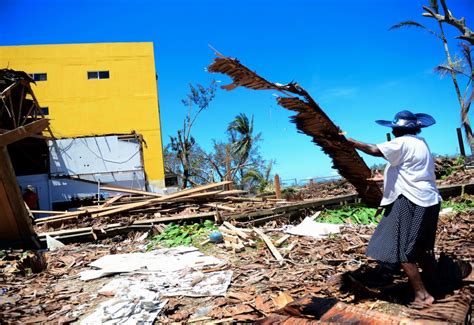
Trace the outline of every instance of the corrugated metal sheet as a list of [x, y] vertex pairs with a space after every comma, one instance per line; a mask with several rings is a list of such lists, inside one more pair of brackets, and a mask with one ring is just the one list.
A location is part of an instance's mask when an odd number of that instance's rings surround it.
[[133, 139], [121, 140], [116, 136], [97, 136], [93, 137], [87, 137], [60, 139], [48, 142], [50, 154], [50, 172], [52, 176], [61, 175], [73, 176], [78, 175], [85, 175], [105, 173], [142, 171], [143, 167], [141, 153], [141, 145], [138, 140]]

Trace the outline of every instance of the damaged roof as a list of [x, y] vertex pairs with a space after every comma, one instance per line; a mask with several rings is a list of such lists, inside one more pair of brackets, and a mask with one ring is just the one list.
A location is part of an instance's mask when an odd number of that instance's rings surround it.
[[243, 65], [236, 59], [217, 54], [218, 56], [208, 68], [209, 72], [226, 74], [234, 80], [231, 84], [222, 86], [223, 89], [231, 90], [241, 86], [256, 90], [277, 90], [283, 94], [277, 99], [278, 105], [298, 113], [290, 118], [300, 132], [312, 137], [312, 141], [331, 157], [335, 169], [354, 186], [362, 199], [369, 206], [378, 207], [382, 197], [382, 192], [376, 183], [367, 181], [371, 176], [371, 171], [354, 148], [341, 133], [341, 129], [336, 126], [306, 90], [295, 82], [284, 84], [273, 83], [268, 81]]

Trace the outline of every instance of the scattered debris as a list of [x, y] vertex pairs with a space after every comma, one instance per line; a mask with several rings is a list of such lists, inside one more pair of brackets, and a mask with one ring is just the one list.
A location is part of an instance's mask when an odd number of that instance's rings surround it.
[[326, 237], [331, 234], [336, 234], [340, 232], [341, 226], [336, 224], [320, 223], [314, 221], [314, 217], [306, 217], [299, 225], [295, 226], [288, 226], [285, 230], [285, 232], [290, 234], [302, 236], [306, 236], [316, 238], [321, 238]]
[[[254, 322], [277, 317], [298, 317], [309, 322], [308, 315], [291, 315], [279, 313], [294, 302], [306, 296], [336, 300], [333, 317], [342, 317], [350, 312], [353, 317], [363, 317], [364, 311], [371, 311], [373, 315], [403, 319], [458, 320], [465, 314], [473, 293], [472, 274], [463, 280], [458, 277], [470, 270], [460, 259], [472, 261], [474, 257], [472, 248], [473, 210], [459, 208], [453, 203], [451, 212], [440, 216], [436, 249], [437, 254], [444, 252], [440, 257], [440, 270], [458, 280], [443, 284], [444, 291], [440, 292], [432, 309], [415, 310], [406, 305], [410, 299], [410, 287], [403, 274], [397, 274], [389, 287], [379, 278], [376, 264], [363, 255], [375, 225], [333, 224], [339, 231], [328, 231], [334, 235], [317, 238], [281, 233], [290, 224], [295, 224], [294, 229], [307, 217], [328, 206], [334, 207], [358, 200], [354, 195], [282, 203], [262, 198], [240, 196], [236, 193], [221, 196], [217, 186], [170, 199], [165, 196], [151, 198], [142, 194], [128, 193], [107, 201], [108, 207], [114, 209], [160, 198], [160, 203], [110, 216], [98, 217], [80, 212], [70, 219], [40, 223], [35, 227], [48, 231], [49, 235], [66, 243], [79, 238], [96, 243], [68, 244], [54, 251], [47, 251], [39, 258], [21, 251], [6, 251], [0, 258], [0, 279], [3, 283], [0, 299], [0, 316], [4, 322], [93, 322], [109, 320], [140, 319], [144, 322], [155, 318], [158, 323], [181, 322]], [[205, 240], [199, 247], [206, 255], [193, 248], [162, 248], [146, 252], [149, 243], [146, 234], [156, 235], [167, 232], [165, 222], [214, 220], [218, 213], [221, 224], [216, 226], [223, 239], [223, 244], [208, 244]], [[97, 277], [108, 274], [114, 278]]]

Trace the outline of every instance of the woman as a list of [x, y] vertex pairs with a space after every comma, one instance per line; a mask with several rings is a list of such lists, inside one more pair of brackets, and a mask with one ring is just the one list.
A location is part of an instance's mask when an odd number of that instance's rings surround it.
[[364, 143], [349, 138], [348, 141], [356, 148], [370, 155], [384, 157], [388, 162], [384, 175], [384, 194], [380, 205], [386, 208], [384, 216], [375, 231], [368, 245], [367, 255], [383, 263], [400, 264], [407, 275], [415, 293], [415, 304], [431, 304], [434, 300], [433, 296], [428, 293], [418, 271], [417, 262], [426, 274], [433, 277], [435, 261], [433, 251], [441, 199], [435, 183], [434, 160], [424, 139], [418, 136], [422, 128], [435, 124], [434, 118], [426, 114], [415, 114], [405, 110], [396, 114], [393, 121], [377, 120], [378, 124], [390, 127], [395, 138], [390, 141], [376, 145]]

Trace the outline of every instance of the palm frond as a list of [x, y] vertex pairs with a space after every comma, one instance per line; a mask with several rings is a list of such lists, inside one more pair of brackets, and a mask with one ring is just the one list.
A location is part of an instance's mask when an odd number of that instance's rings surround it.
[[434, 71], [438, 73], [442, 77], [446, 76], [448, 73], [463, 74], [464, 76], [464, 72], [462, 70], [458, 69], [457, 69], [446, 64], [441, 64], [443, 65], [438, 65], [438, 66], [434, 68]]
[[424, 29], [426, 29], [427, 28], [423, 25], [415, 21], [405, 21], [398, 23], [390, 27], [389, 30], [398, 29], [404, 27], [416, 27]]
[[264, 179], [264, 178], [260, 171], [259, 171], [255, 169], [249, 169], [251, 170], [247, 170], [243, 178], [243, 181], [246, 182], [255, 182], [259, 183], [263, 181]]
[[415, 21], [407, 20], [409, 21], [404, 21], [396, 24], [390, 27], [389, 30], [393, 30], [398, 29], [405, 27], [414, 27], [422, 29], [426, 31], [440, 39], [441, 39], [441, 36], [434, 31], [419, 23]]

